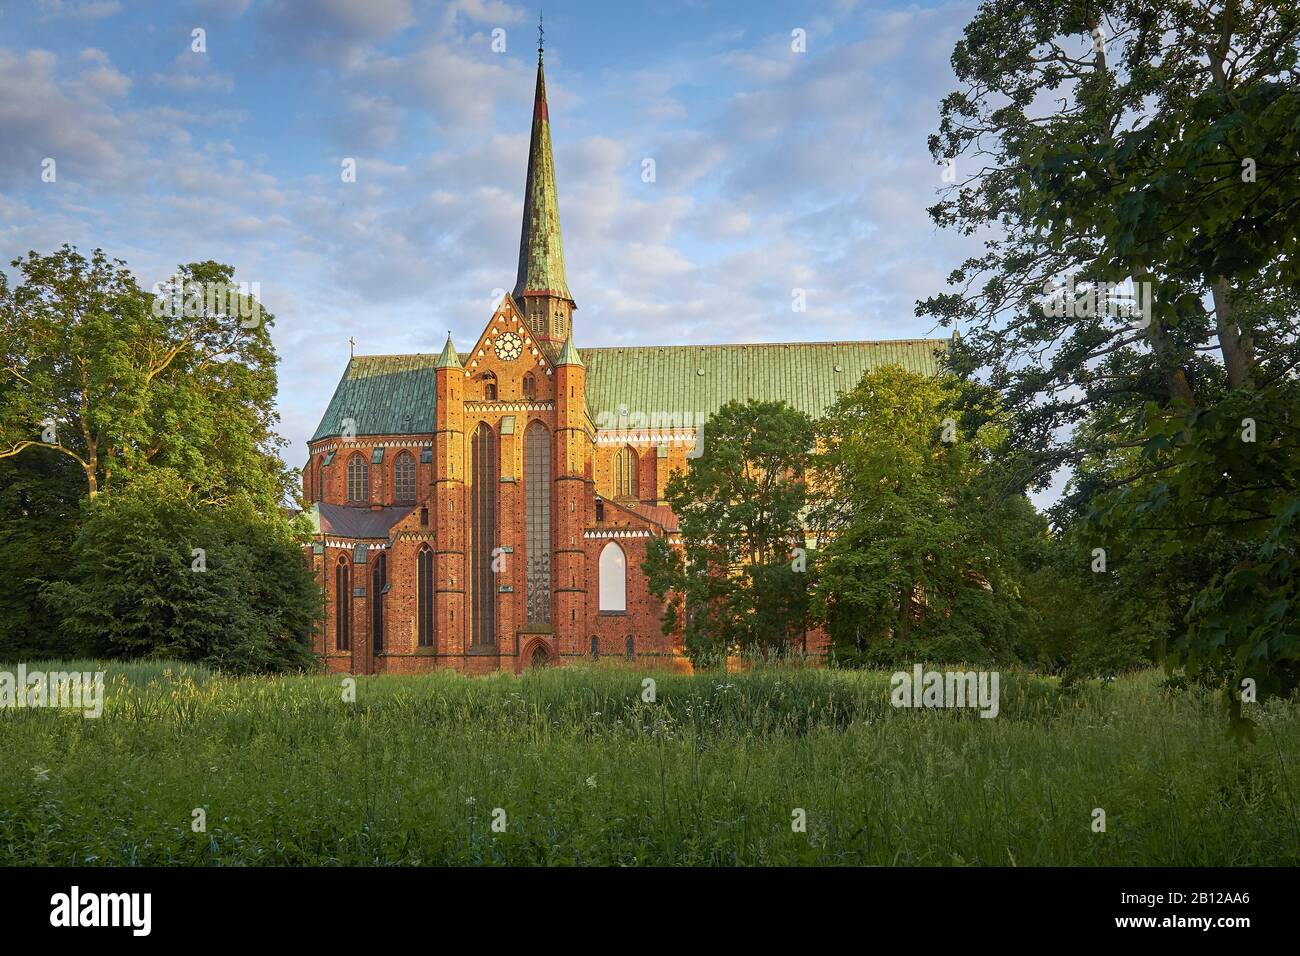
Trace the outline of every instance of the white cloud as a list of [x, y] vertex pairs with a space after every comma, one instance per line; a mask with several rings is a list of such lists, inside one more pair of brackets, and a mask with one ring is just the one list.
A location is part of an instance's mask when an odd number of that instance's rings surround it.
[[233, 77], [212, 67], [211, 53], [197, 52], [187, 49], [176, 56], [168, 73], [154, 73], [151, 79], [154, 83], [180, 92], [189, 93], [199, 92], [224, 93], [231, 92], [234, 88]]
[[47, 18], [62, 18], [91, 21], [113, 16], [122, 11], [122, 4], [117, 0], [88, 0], [80, 3], [66, 2], [66, 0], [39, 0], [37, 7], [41, 15]]

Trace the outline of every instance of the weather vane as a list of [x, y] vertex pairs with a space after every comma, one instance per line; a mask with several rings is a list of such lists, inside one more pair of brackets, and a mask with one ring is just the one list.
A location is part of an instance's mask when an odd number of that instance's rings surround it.
[[544, 40], [543, 15], [539, 11], [539, 44], [538, 51], [540, 60], [542, 56], [544, 44], [543, 40]]

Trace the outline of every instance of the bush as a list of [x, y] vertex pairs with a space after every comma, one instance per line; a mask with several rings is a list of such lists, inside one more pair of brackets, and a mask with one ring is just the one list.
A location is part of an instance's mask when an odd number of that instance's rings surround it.
[[98, 655], [129, 658], [169, 657], [235, 672], [262, 672], [301, 668], [313, 663], [310, 637], [320, 616], [320, 592], [289, 524], [277, 516], [268, 519], [241, 501], [222, 505], [198, 503], [176, 477], [163, 472], [87, 504], [85, 517], [73, 543], [68, 579], [47, 584], [43, 596], [60, 616], [65, 635]]

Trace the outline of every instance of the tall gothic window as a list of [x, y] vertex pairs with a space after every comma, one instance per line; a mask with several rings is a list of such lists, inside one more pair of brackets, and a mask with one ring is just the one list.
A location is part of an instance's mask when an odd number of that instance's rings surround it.
[[350, 604], [351, 598], [350, 567], [346, 556], [340, 556], [336, 568], [335, 591], [335, 603], [336, 619], [335, 623], [336, 641], [336, 650], [345, 651], [350, 648]]
[[434, 554], [427, 544], [421, 547], [417, 556], [417, 619], [418, 645], [422, 647], [432, 647], [434, 631]]
[[525, 456], [527, 551], [527, 620], [529, 624], [549, 624], [551, 620], [550, 609], [550, 561], [551, 539], [550, 519], [552, 478], [551, 465], [550, 433], [542, 423], [535, 421], [528, 426], [525, 436]]
[[628, 445], [616, 453], [614, 464], [614, 489], [616, 498], [638, 498], [637, 478], [638, 458], [637, 453]]
[[491, 647], [495, 639], [495, 576], [492, 569], [493, 551], [496, 546], [497, 502], [499, 491], [499, 462], [496, 432], [488, 424], [480, 424], [473, 434], [471, 445], [472, 472], [471, 529], [471, 578], [473, 590], [473, 621], [471, 647]]
[[317, 459], [316, 467], [314, 470], [314, 489], [313, 500], [319, 502], [323, 500], [324, 472], [324, 456]]
[[413, 502], [416, 496], [415, 485], [415, 479], [416, 471], [414, 459], [408, 452], [404, 451], [397, 456], [394, 465], [394, 478], [395, 500], [399, 502]]
[[524, 376], [523, 383], [523, 394], [525, 399], [533, 402], [536, 398], [536, 379], [532, 373], [529, 373]]
[[369, 501], [368, 462], [363, 453], [357, 452], [350, 459], [348, 465], [348, 501], [353, 502], [365, 502]]
[[386, 572], [386, 555], [383, 551], [374, 558], [371, 577], [371, 599], [372, 621], [373, 647], [376, 654], [383, 652], [384, 648], [384, 589], [387, 583]]
[[616, 542], [611, 541], [603, 547], [599, 557], [599, 612], [626, 612], [626, 557], [622, 549]]
[[497, 380], [494, 374], [490, 372], [486, 372], [483, 376], [483, 393], [485, 401], [495, 401], [497, 398]]

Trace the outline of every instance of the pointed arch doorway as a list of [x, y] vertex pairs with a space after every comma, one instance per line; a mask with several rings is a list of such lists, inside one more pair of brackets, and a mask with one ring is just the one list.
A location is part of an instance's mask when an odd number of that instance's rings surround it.
[[549, 667], [553, 662], [550, 652], [545, 643], [538, 641], [532, 649], [529, 659], [529, 669]]

